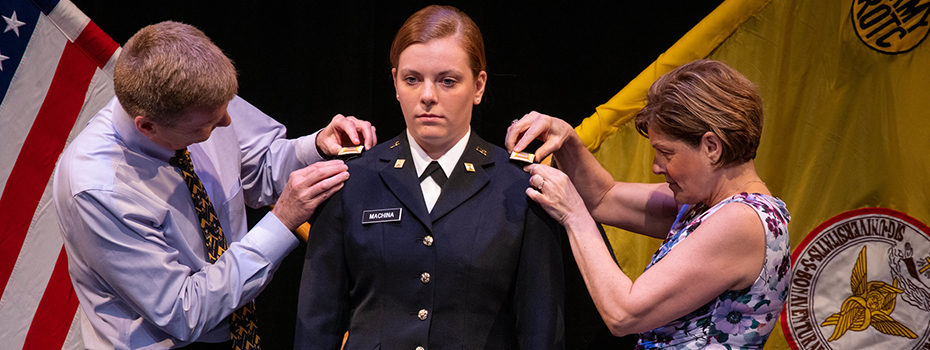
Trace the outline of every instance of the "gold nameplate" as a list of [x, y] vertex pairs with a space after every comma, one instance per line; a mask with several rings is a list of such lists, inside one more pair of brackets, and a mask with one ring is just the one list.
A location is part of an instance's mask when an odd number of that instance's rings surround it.
[[405, 162], [405, 159], [397, 159], [394, 165], [394, 168], [398, 169], [402, 168]]
[[344, 147], [338, 152], [337, 156], [349, 155], [360, 154], [364, 148], [363, 144], [358, 146], [350, 147]]
[[512, 152], [510, 158], [511, 160], [515, 160], [528, 163], [533, 163], [535, 158], [535, 155], [531, 153], [525, 152]]
[[464, 163], [466, 171], [469, 172], [475, 172], [475, 169], [472, 163]]

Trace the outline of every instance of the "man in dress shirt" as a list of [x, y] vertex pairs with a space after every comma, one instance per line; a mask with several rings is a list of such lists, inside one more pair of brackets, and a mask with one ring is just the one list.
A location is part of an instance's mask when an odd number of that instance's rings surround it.
[[[235, 69], [230, 61], [199, 29], [177, 22], [164, 22], [143, 28], [127, 42], [116, 64], [114, 82], [116, 97], [94, 117], [63, 153], [54, 178], [54, 199], [69, 260], [69, 271], [80, 303], [84, 346], [91, 349], [159, 349], [179, 347], [196, 342], [217, 343], [231, 339], [227, 317], [257, 296], [268, 283], [279, 263], [299, 242], [291, 232], [308, 219], [319, 204], [342, 187], [349, 175], [342, 161], [320, 161], [341, 149], [340, 139], [370, 147], [376, 143], [374, 128], [366, 122], [337, 115], [328, 126], [313, 135], [288, 140], [283, 126], [235, 95], [238, 87]], [[198, 215], [181, 171], [168, 161], [185, 147], [214, 209], [228, 247], [213, 264], [209, 261]], [[255, 207], [276, 205], [252, 230], [247, 230], [245, 205]]]

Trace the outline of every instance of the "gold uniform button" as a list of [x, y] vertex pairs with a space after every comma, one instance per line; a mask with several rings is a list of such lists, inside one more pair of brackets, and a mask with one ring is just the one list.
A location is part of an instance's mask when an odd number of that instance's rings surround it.
[[428, 311], [425, 309], [421, 309], [418, 313], [418, 317], [421, 321], [426, 319], [428, 315]]
[[430, 274], [427, 272], [423, 272], [420, 277], [422, 283], [426, 284], [429, 283], [430, 279]]
[[434, 241], [432, 236], [425, 236], [423, 240], [423, 244], [428, 247], [432, 246], [433, 242]]
[[422, 346], [419, 346], [414, 349], [416, 350], [424, 350], [426, 349]]

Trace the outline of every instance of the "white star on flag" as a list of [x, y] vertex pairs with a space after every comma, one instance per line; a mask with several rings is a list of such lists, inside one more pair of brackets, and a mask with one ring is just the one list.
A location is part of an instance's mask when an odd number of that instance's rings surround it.
[[2, 16], [5, 21], [6, 21], [7, 25], [3, 33], [5, 33], [11, 30], [15, 32], [18, 37], [20, 32], [18, 31], [19, 27], [25, 25], [26, 23], [19, 21], [17, 18], [16, 12], [14, 11], [11, 17]]
[[2, 55], [2, 53], [0, 53], [0, 72], [2, 72], [3, 71], [2, 62], [10, 58], [7, 56]]

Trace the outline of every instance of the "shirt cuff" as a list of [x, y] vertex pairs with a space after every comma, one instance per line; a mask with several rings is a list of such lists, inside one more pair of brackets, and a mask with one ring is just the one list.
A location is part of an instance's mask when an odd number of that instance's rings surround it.
[[265, 257], [276, 264], [283, 260], [284, 257], [300, 243], [295, 236], [272, 212], [268, 212], [249, 232], [245, 238], [249, 240], [264, 253]]
[[312, 134], [301, 137], [295, 140], [297, 144], [296, 151], [297, 159], [302, 162], [306, 166], [325, 159], [324, 156], [320, 154], [316, 146], [316, 138], [320, 131], [318, 131]]

